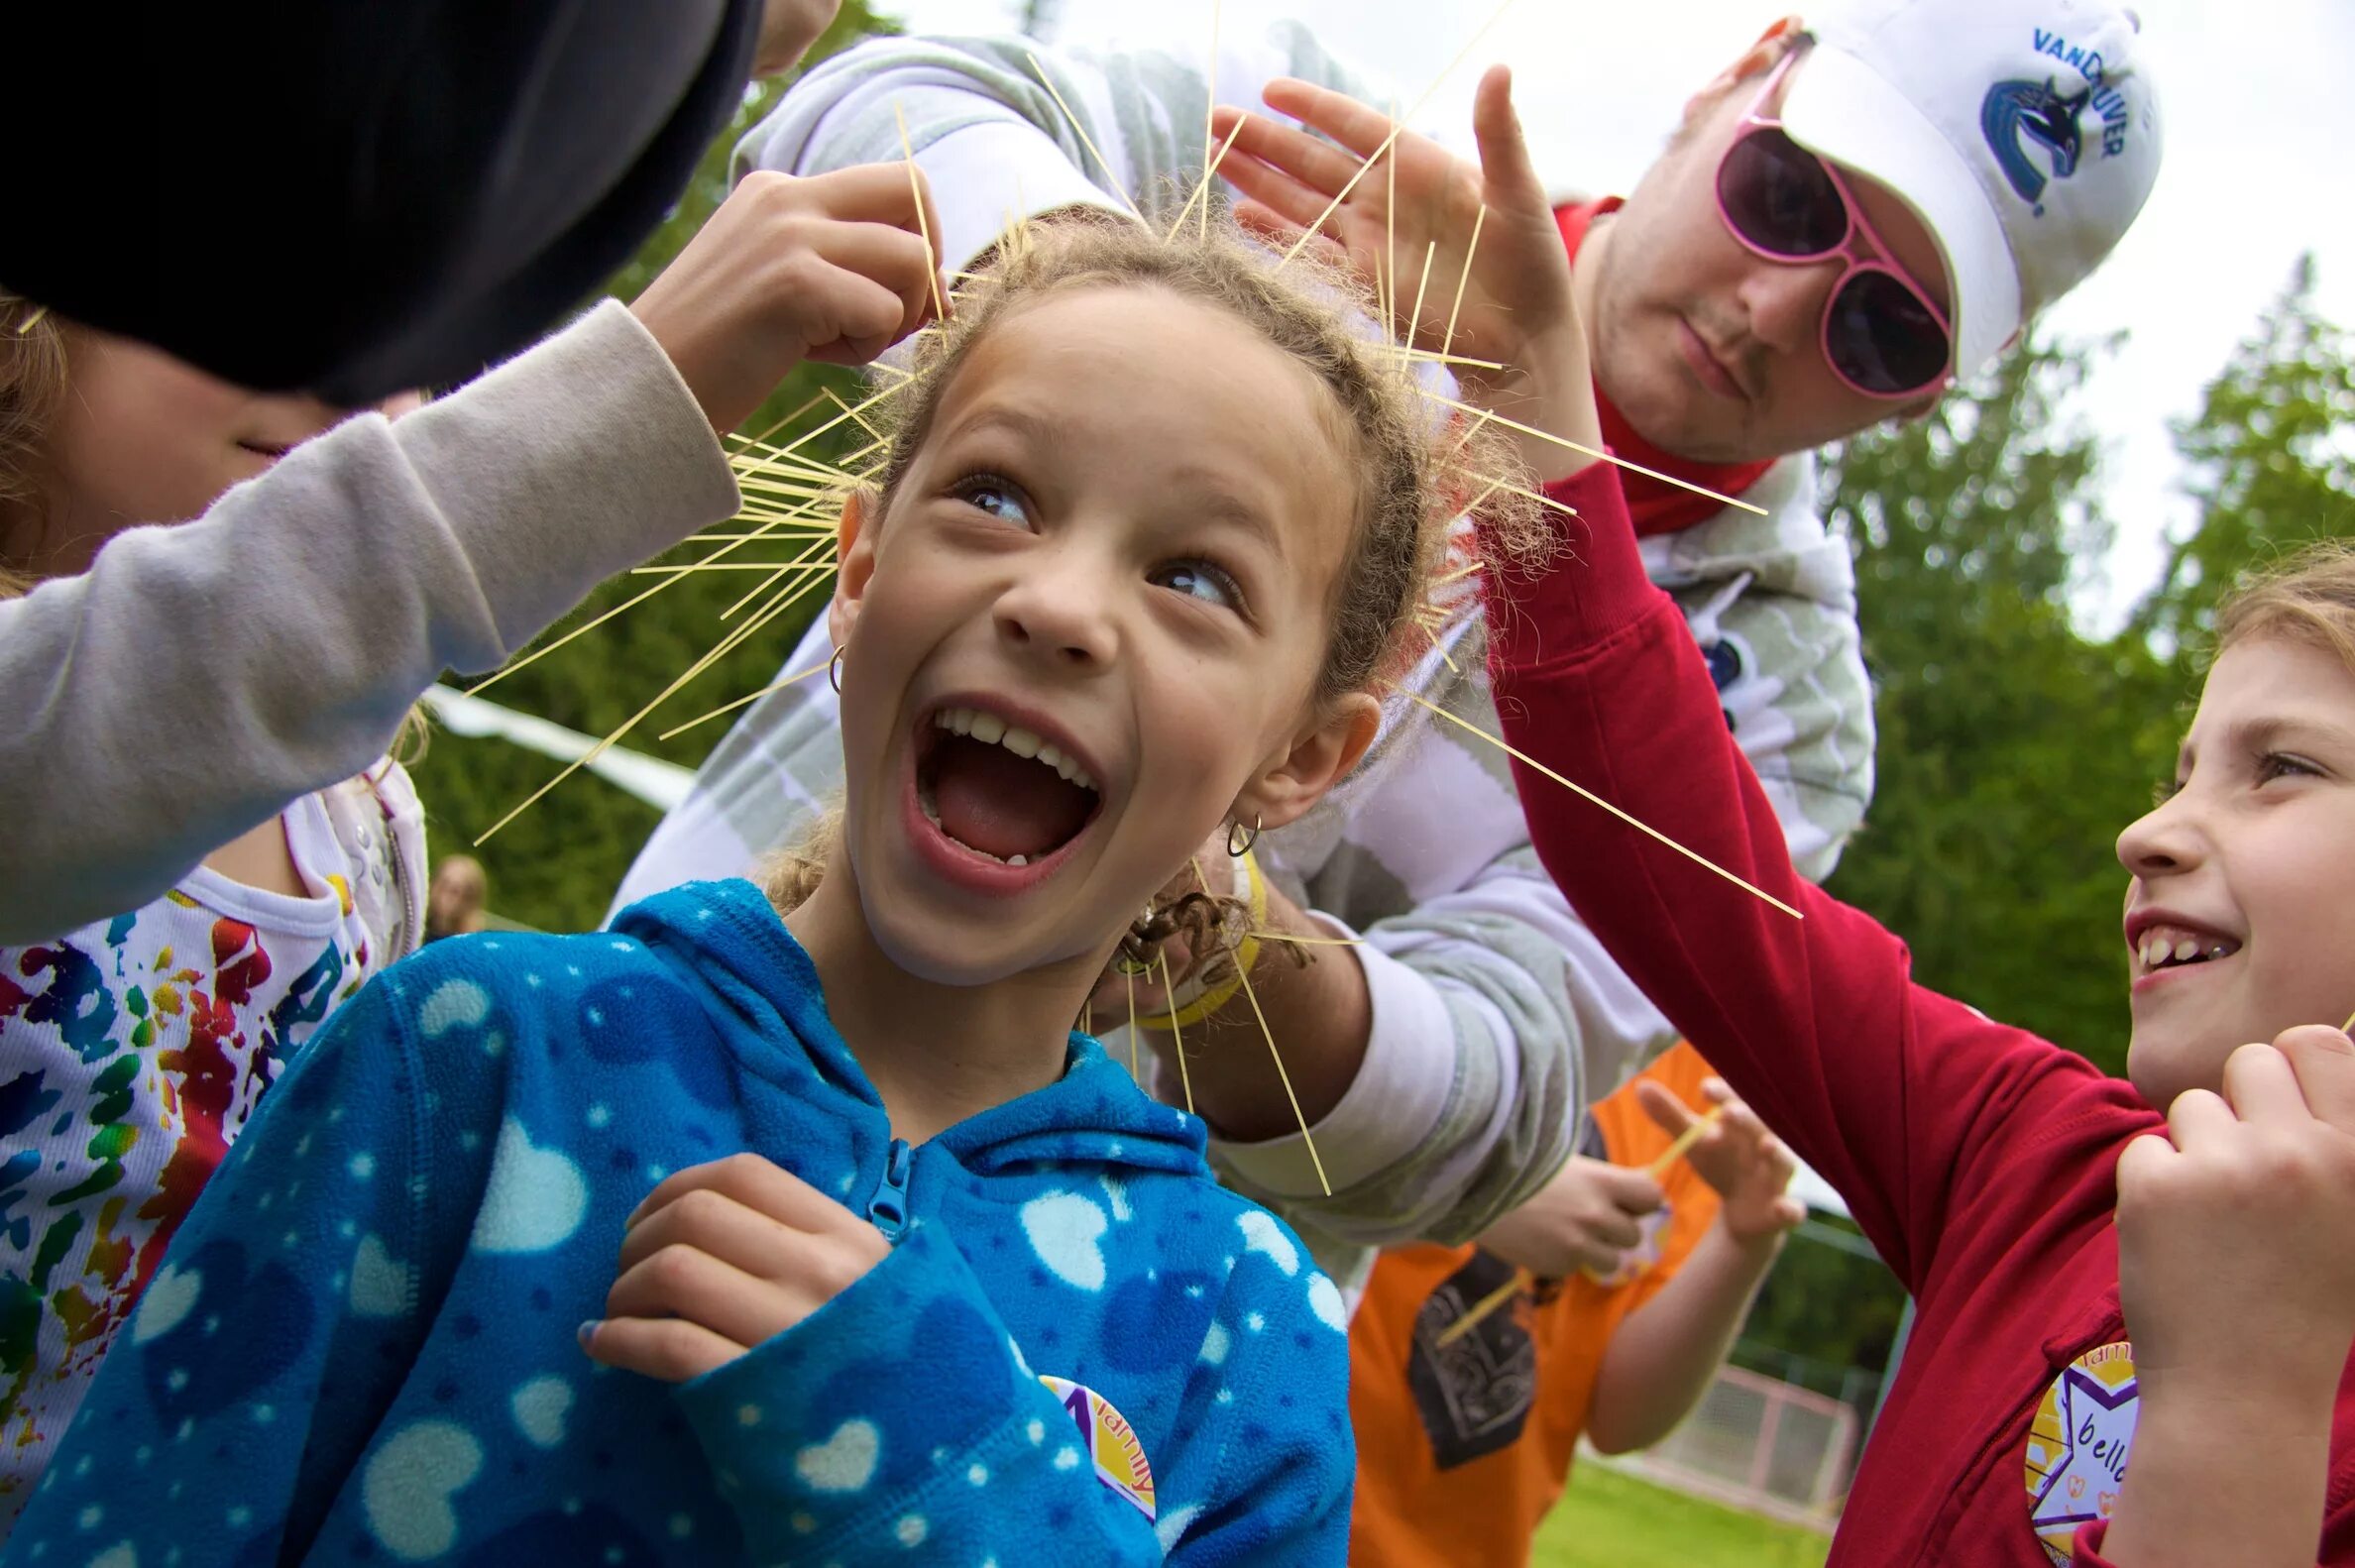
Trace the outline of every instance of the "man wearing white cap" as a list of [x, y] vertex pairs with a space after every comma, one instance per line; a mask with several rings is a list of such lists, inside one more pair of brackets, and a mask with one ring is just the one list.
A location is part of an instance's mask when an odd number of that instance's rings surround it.
[[[2156, 176], [2160, 127], [2128, 14], [2088, 0], [1880, 0], [1772, 30], [1690, 104], [1684, 128], [1626, 200], [1561, 206], [1608, 440], [1621, 455], [1748, 504], [1745, 510], [1631, 472], [1624, 478], [1653, 577], [1678, 599], [1719, 679], [1724, 708], [1809, 875], [1826, 876], [1870, 797], [1872, 730], [1849, 549], [1819, 519], [1812, 447], [1927, 406], [1953, 380], [1973, 372], [2116, 243]], [[1270, 927], [1363, 945], [1317, 948], [1312, 966], [1262, 961], [1253, 981], [1315, 1144], [1311, 1155], [1244, 998], [1182, 981], [1172, 1003], [1221, 1174], [1286, 1214], [1355, 1300], [1376, 1246], [1481, 1237], [1541, 1277], [1564, 1275], [1636, 1242], [1636, 1216], [1660, 1200], [1650, 1179], [1571, 1158], [1581, 1110], [1674, 1039], [1663, 1020], [1602, 952], [1537, 864], [1501, 756], [1402, 701], [1362, 772], [1309, 817], [1256, 845]], [[901, 120], [941, 204], [944, 261], [958, 269], [992, 248], [1008, 219], [1082, 207], [1173, 218], [1199, 170], [1210, 90], [1198, 64], [1162, 54], [1040, 54], [1048, 93], [1022, 40], [876, 40], [814, 70], [738, 149], [738, 165], [807, 173], [901, 153]], [[732, 875], [806, 824], [841, 774], [832, 692], [807, 680], [752, 707], [640, 856], [620, 903], [698, 875]], [[1218, 91], [1297, 114], [1364, 112], [1359, 89], [1301, 28], [1283, 26], [1261, 51], [1221, 58]], [[1405, 687], [1493, 733], [1476, 606], [1462, 602]], [[1328, 191], [1357, 165], [1326, 142], [1263, 121], [1238, 138], [1230, 168]], [[827, 662], [822, 623], [786, 665], [797, 671]], [[1201, 857], [1221, 884], [1229, 861], [1223, 843]]]
[[[1982, 369], [2037, 311], [2075, 286], [2108, 254], [2139, 210], [2160, 165], [2160, 127], [2149, 81], [2136, 67], [2136, 19], [2109, 4], [1876, 0], [1843, 7], [1806, 26], [1781, 22], [1690, 105], [1684, 129], [1631, 194], [1577, 258], [1601, 381], [1618, 406], [1655, 444], [1687, 457], [1726, 462], [1780, 457], [1855, 432]], [[1701, 342], [1678, 338], [1677, 315]]]

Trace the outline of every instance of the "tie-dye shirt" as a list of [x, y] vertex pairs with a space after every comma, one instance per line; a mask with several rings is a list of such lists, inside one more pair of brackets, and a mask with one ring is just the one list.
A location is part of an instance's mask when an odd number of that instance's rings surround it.
[[[911, 1151], [829, 1016], [811, 960], [748, 882], [691, 884], [624, 912], [611, 932], [562, 938], [499, 935], [440, 942], [368, 986], [303, 1053], [184, 1226], [19, 1528], [10, 1560], [216, 1568], [257, 1563], [680, 1564], [903, 1562], [1061, 1568], [1342, 1563], [1353, 1470], [1341, 1297], [1280, 1221], [1212, 1180], [1199, 1120], [1149, 1100], [1093, 1041], [1073, 1035], [1060, 1079], [962, 1121]], [[604, 1314], [627, 1216], [664, 1175], [741, 1150], [764, 1156], [877, 1225], [892, 1251], [817, 1312], [711, 1374], [677, 1388], [587, 1360], [575, 1326]]]
[[421, 827], [404, 772], [389, 761], [363, 779], [300, 799], [280, 817], [294, 865], [314, 893], [301, 897], [255, 889], [201, 866], [165, 896], [131, 913], [26, 947], [0, 950], [0, 1533], [17, 1515], [87, 1391], [100, 1361], [201, 1190], [291, 1054], [374, 972], [414, 945], [423, 875]]

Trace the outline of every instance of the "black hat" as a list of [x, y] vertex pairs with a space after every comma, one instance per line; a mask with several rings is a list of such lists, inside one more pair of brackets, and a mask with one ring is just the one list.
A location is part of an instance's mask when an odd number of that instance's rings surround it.
[[523, 346], [611, 276], [663, 218], [743, 97], [761, 0], [244, 0], [239, 4], [23, 0], [5, 33], [15, 82], [0, 98], [0, 144], [13, 150], [0, 236], [0, 283], [68, 317], [156, 344], [225, 379], [260, 390], [308, 390], [349, 406], [463, 379]]

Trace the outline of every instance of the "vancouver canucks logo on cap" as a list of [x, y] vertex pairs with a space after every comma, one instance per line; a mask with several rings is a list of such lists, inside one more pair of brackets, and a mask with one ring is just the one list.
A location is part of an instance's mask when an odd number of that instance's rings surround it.
[[[2133, 116], [2120, 79], [2109, 80], [2099, 48], [2071, 41], [2058, 32], [2034, 28], [2029, 41], [2035, 55], [2058, 63], [2043, 80], [2004, 79], [1993, 82], [1982, 101], [1980, 118], [1983, 137], [2006, 180], [2037, 217], [2045, 213], [2041, 201], [2050, 183], [2077, 173], [2084, 152], [2084, 112], [2090, 107], [2103, 159], [2125, 153]], [[2074, 74], [2081, 84], [2074, 93], [2057, 85], [2064, 71]]]
[[[2060, 93], [2049, 76], [2042, 83], [2008, 79], [1994, 83], [1981, 103], [1981, 129], [1998, 166], [2012, 188], [2042, 216], [2041, 198], [2050, 180], [2067, 178], [2076, 171], [2081, 152], [2078, 116], [2093, 92], [2091, 85], [2070, 96]], [[2041, 150], [2045, 160], [2041, 166], [2032, 149]]]

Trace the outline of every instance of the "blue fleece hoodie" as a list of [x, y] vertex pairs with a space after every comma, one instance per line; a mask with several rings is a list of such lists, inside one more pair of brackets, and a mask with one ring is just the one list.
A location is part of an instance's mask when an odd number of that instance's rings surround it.
[[[436, 945], [370, 984], [298, 1058], [183, 1226], [9, 1545], [8, 1562], [119, 1568], [262, 1563], [641, 1564], [924, 1562], [965, 1566], [1343, 1562], [1353, 1467], [1341, 1299], [1281, 1222], [1213, 1183], [1199, 1121], [1147, 1099], [1093, 1041], [1075, 1035], [1060, 1081], [955, 1125], [915, 1151], [891, 1137], [881, 1100], [828, 1018], [811, 961], [749, 883], [696, 884], [634, 906], [608, 933], [560, 938], [478, 937]], [[589, 1362], [574, 1333], [603, 1310], [627, 1215], [665, 1174], [739, 1150], [762, 1154], [875, 1222], [895, 1244], [885, 1261], [801, 1324], [679, 1389]]]

